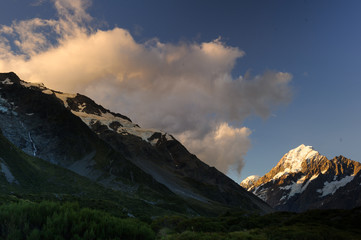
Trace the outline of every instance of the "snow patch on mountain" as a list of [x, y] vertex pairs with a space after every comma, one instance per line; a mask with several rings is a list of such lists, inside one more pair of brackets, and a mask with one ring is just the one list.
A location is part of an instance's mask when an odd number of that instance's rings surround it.
[[288, 168], [283, 171], [276, 174], [272, 179], [275, 180], [283, 176], [284, 175], [288, 175], [289, 173], [289, 169]]
[[175, 138], [170, 134], [161, 132], [165, 135], [166, 140], [169, 141], [175, 140]]
[[81, 103], [83, 104], [79, 104], [78, 107], [80, 112], [83, 112], [86, 107], [86, 103]]
[[281, 199], [282, 200], [288, 199], [296, 195], [297, 194], [299, 194], [306, 190], [308, 186], [312, 181], [318, 177], [318, 175], [314, 175], [309, 179], [307, 181], [307, 176], [304, 176], [300, 178], [297, 182], [292, 182], [292, 184], [282, 187], [280, 187], [280, 189], [285, 190], [290, 190], [289, 194], [283, 196]]
[[305, 191], [310, 183], [318, 177], [318, 175], [314, 175], [309, 179], [307, 181], [307, 176], [304, 176], [300, 178], [297, 182], [293, 182], [289, 185], [282, 187], [279, 188], [282, 190], [289, 190], [291, 191], [287, 194], [285, 194], [281, 197], [280, 201], [283, 201], [289, 199], [297, 194], [300, 194]]
[[[104, 125], [106, 125], [111, 131], [110, 124], [114, 122], [119, 122], [123, 127], [128, 128], [139, 128], [138, 125], [131, 122], [125, 119], [115, 116], [109, 112], [100, 114], [101, 115], [91, 114], [87, 113], [82, 110], [80, 111], [76, 111], [72, 110], [72, 113], [77, 116], [81, 118], [88, 126], [91, 126], [91, 124], [97, 121], [98, 121]], [[82, 109], [86, 108], [85, 107], [84, 105], [81, 109]]]
[[327, 168], [323, 170], [322, 169], [321, 173], [324, 174], [329, 170]]
[[323, 187], [322, 189], [318, 189], [317, 192], [322, 194], [321, 197], [322, 197], [326, 196], [330, 194], [332, 195], [340, 188], [345, 186], [350, 182], [353, 180], [355, 175], [350, 175], [352, 176], [347, 176], [337, 181], [334, 177], [334, 181], [329, 182], [325, 182]]
[[310, 178], [309, 182], [310, 181], [311, 181], [315, 179], [320, 175], [318, 174], [314, 175]]
[[41, 90], [45, 90], [47, 89], [43, 83], [36, 83], [26, 82], [21, 80], [20, 83], [23, 86], [29, 88], [37, 88]]
[[125, 128], [127, 127], [121, 127], [117, 129], [117, 133], [124, 134], [129, 134], [137, 136], [141, 138], [145, 141], [149, 142], [149, 140], [148, 140], [153, 134], [157, 132], [157, 130], [153, 129], [144, 129], [137, 127]]
[[256, 196], [260, 198], [264, 201], [267, 201], [267, 192], [268, 192], [267, 188], [262, 188], [262, 185], [261, 185], [257, 187], [256, 187], [254, 191], [253, 192]]
[[256, 175], [252, 175], [248, 177], [241, 182], [244, 183], [252, 183], [257, 181], [260, 177], [261, 176]]
[[280, 187], [280, 189], [285, 190], [290, 190], [289, 194], [287, 195], [287, 199], [288, 199], [297, 194], [303, 192], [305, 188], [306, 188], [309, 182], [307, 182], [307, 184], [303, 185], [305, 181], [306, 177], [305, 175], [295, 182], [292, 182], [292, 184], [282, 187]]
[[[161, 135], [165, 137], [167, 141], [175, 140], [174, 137], [167, 133], [154, 129], [149, 129], [141, 128], [136, 124], [124, 118], [116, 116], [107, 110], [99, 113], [94, 114], [85, 112], [85, 108], [87, 107], [86, 103], [79, 103], [76, 110], [70, 110], [73, 114], [81, 118], [83, 122], [87, 124], [90, 127], [97, 122], [101, 123], [103, 125], [107, 126], [109, 130], [114, 131], [120, 134], [125, 135], [129, 135], [127, 134], [133, 135], [139, 137], [143, 140], [155, 146], [159, 139], [148, 140], [156, 133], [161, 133]], [[60, 93], [55, 92], [56, 97], [60, 99], [64, 104], [65, 107], [69, 107], [67, 100], [74, 98], [78, 95], [74, 94]], [[115, 123], [121, 124], [115, 129], [110, 126]]]
[[256, 183], [260, 178], [261, 177], [256, 175], [252, 175], [248, 177], [243, 180], [240, 185], [244, 188], [247, 189]]
[[157, 144], [158, 140], [157, 138], [150, 140], [151, 137], [156, 133], [161, 133], [161, 135], [165, 137], [167, 141], [175, 140], [174, 137], [167, 133], [154, 129], [146, 129], [137, 127], [129, 128], [123, 127], [119, 127], [121, 128], [118, 128], [117, 132], [121, 134], [126, 134], [126, 133], [134, 135], [139, 137], [143, 140], [150, 143], [153, 146]]
[[14, 83], [8, 78], [4, 79], [6, 80], [1, 81], [2, 84], [7, 85], [11, 85]]
[[46, 89], [41, 92], [48, 95], [52, 95], [53, 93], [54, 92], [48, 89]]
[[67, 101], [68, 98], [72, 98], [76, 97], [76, 94], [61, 93], [55, 92], [56, 97], [61, 100], [66, 108], [68, 108], [68, 104]]

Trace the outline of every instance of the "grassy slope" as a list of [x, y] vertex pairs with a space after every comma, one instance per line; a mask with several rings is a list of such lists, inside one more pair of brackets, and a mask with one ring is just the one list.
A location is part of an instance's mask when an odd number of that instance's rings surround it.
[[[166, 202], [161, 204], [147, 202], [142, 199], [161, 197], [150, 192], [149, 196], [145, 196], [146, 187], [144, 191], [140, 188], [137, 194], [130, 196], [118, 191], [115, 191], [101, 186], [84, 177], [78, 175], [69, 170], [63, 168], [38, 158], [27, 155], [12, 144], [0, 133], [0, 157], [2, 162], [6, 164], [12, 174], [18, 183], [9, 183], [2, 172], [0, 174], [0, 196], [4, 202], [17, 201], [20, 199], [28, 199], [34, 201], [48, 200], [59, 201], [77, 201], [82, 205], [117, 213], [117, 215], [126, 215], [130, 213], [137, 216], [156, 216], [178, 212], [186, 212], [185, 204], [179, 199], [166, 196], [170, 202]], [[136, 196], [141, 195], [141, 198]]]

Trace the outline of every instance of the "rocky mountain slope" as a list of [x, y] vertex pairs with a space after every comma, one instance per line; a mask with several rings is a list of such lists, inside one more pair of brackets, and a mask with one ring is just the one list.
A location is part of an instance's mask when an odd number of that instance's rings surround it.
[[350, 209], [361, 205], [361, 163], [339, 156], [329, 160], [310, 146], [300, 145], [300, 146], [287, 152], [273, 169], [264, 176], [258, 178], [253, 176], [244, 180], [240, 185], [261, 198], [277, 210], [296, 211], [302, 211], [315, 208], [339, 208]]
[[186, 148], [171, 135], [157, 130], [140, 128], [137, 124], [132, 123], [130, 119], [122, 115], [113, 113], [94, 102], [85, 96], [78, 94], [77, 95], [57, 94], [58, 97], [63, 100], [65, 106], [72, 111], [73, 114], [80, 117], [99, 137], [109, 144], [116, 150], [133, 161], [141, 169], [151, 175], [159, 182], [163, 184], [176, 194], [186, 198], [191, 198], [206, 203], [211, 202], [215, 202], [227, 205], [237, 206], [247, 204], [244, 198], [247, 198], [260, 207], [263, 208], [263, 203], [246, 194], [237, 184], [213, 167], [210, 167], [201, 161], [194, 155], [188, 152]]
[[170, 192], [167, 188], [155, 181], [153, 177], [143, 172], [130, 161], [121, 154], [115, 151], [107, 144], [96, 136], [83, 122], [64, 107], [62, 102], [57, 98], [55, 93], [46, 88], [40, 84], [32, 84], [22, 81], [13, 73], [7, 74], [0, 74], [0, 127], [5, 137], [16, 146], [29, 155], [35, 156], [50, 162], [72, 170], [78, 174], [100, 182], [104, 185], [117, 189], [129, 192], [136, 192], [140, 184], [147, 185], [150, 191], [156, 189], [161, 193]]
[[139, 197], [135, 195], [131, 196], [120, 191], [115, 191], [98, 184], [91, 180], [62, 167], [36, 157], [26, 154], [6, 139], [0, 130], [0, 198], [2, 203], [11, 202], [17, 202], [25, 199], [36, 202], [45, 200], [62, 202], [66, 201], [77, 202], [81, 205], [107, 211], [118, 216], [135, 216], [139, 217], [148, 216], [156, 216], [178, 212], [186, 212], [189, 207], [185, 202], [178, 198], [174, 197], [171, 199], [167, 198], [168, 202], [160, 202], [156, 203], [149, 201], [143, 197]]
[[[93, 181], [113, 190], [122, 192], [132, 196], [137, 196], [147, 201], [166, 206], [170, 202], [176, 202], [184, 210], [200, 214], [230, 208], [254, 210], [268, 213], [272, 209], [261, 200], [246, 191], [226, 176], [214, 168], [208, 166], [186, 150], [172, 135], [152, 129], [142, 129], [125, 116], [110, 111], [97, 104], [88, 97], [78, 94], [67, 94], [49, 89], [41, 84], [32, 84], [21, 80], [13, 73], [2, 73], [0, 77], [0, 127], [5, 138], [24, 152], [70, 170]], [[179, 203], [186, 201], [183, 205]]]

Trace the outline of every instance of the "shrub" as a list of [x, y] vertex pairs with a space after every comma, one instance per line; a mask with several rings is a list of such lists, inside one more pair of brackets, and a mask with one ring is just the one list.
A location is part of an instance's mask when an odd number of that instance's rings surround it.
[[148, 225], [135, 219], [121, 219], [104, 212], [97, 210], [93, 210], [85, 208], [80, 208], [78, 204], [70, 203], [63, 204], [51, 202], [34, 203], [23, 201], [22, 202], [9, 204], [0, 206], [0, 238], [3, 239], [140, 239], [155, 239], [155, 234]]

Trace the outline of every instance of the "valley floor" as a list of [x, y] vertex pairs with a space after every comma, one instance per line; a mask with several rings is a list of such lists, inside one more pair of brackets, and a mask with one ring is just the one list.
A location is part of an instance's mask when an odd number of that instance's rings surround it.
[[146, 218], [136, 218], [112, 213], [111, 209], [106, 210], [97, 208], [93, 206], [85, 207], [84, 203], [52, 201], [33, 202], [28, 200], [22, 200], [3, 196], [0, 208], [0, 239], [137, 239], [141, 240], [154, 239], [184, 240], [189, 239], [206, 240], [217, 239], [237, 240], [245, 239], [264, 240], [292, 239], [296, 240], [321, 239], [334, 240], [345, 239], [361, 239], [361, 230], [359, 226], [359, 220], [361, 216], [361, 208], [350, 210], [313, 210], [302, 213], [278, 212], [261, 216], [244, 212], [234, 213], [226, 213], [218, 217], [163, 216], [154, 219]]

